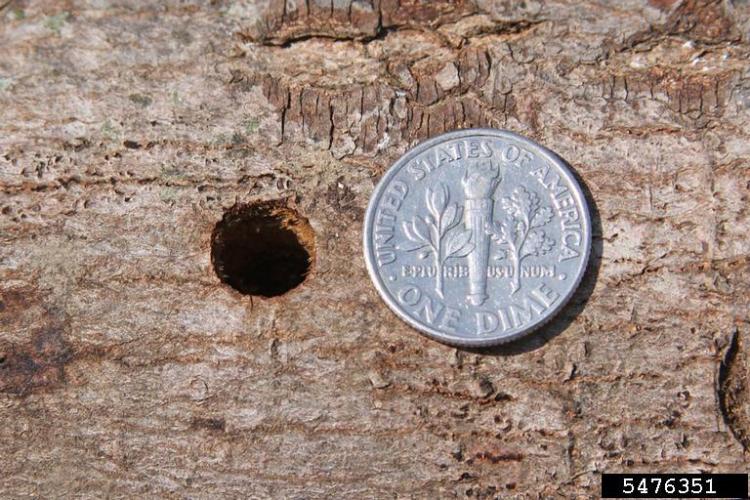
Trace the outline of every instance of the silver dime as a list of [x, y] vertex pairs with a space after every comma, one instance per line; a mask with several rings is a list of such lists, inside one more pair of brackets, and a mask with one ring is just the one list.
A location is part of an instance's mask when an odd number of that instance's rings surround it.
[[591, 247], [591, 224], [587, 204], [580, 188], [563, 161], [547, 149], [513, 132], [490, 129], [471, 129], [447, 133], [431, 139], [410, 150], [388, 170], [371, 197], [364, 224], [364, 254], [369, 274], [382, 298], [395, 313], [413, 327], [438, 340], [453, 345], [480, 347], [508, 342], [533, 331], [556, 314], [573, 294], [585, 271]]

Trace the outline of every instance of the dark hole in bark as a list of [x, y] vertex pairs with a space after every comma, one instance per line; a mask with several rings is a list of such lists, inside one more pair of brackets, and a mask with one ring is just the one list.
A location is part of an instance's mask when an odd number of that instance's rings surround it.
[[307, 220], [295, 211], [276, 202], [264, 202], [252, 204], [238, 204], [228, 210], [215, 228], [212, 235], [212, 260], [215, 271], [222, 281], [243, 294], [270, 297], [279, 296], [301, 284], [308, 274], [314, 252], [312, 230]]

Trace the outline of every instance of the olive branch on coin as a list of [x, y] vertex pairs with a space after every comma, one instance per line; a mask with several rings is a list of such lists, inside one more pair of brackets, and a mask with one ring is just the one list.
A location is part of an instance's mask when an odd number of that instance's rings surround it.
[[402, 225], [404, 233], [409, 240], [417, 245], [413, 247], [404, 249], [410, 252], [418, 251], [418, 257], [425, 260], [430, 254], [434, 256], [436, 267], [436, 278], [435, 291], [443, 299], [443, 266], [448, 258], [466, 256], [475, 248], [471, 241], [471, 230], [457, 227], [460, 221], [463, 207], [455, 203], [451, 204], [449, 189], [442, 183], [438, 183], [435, 189], [427, 188], [425, 196], [429, 214], [423, 216], [415, 215], [412, 221], [403, 221]]
[[550, 222], [553, 216], [551, 208], [547, 206], [540, 206], [539, 196], [533, 192], [527, 190], [522, 186], [518, 186], [513, 191], [510, 197], [505, 197], [500, 200], [502, 209], [507, 213], [505, 218], [494, 222], [489, 230], [492, 239], [505, 248], [505, 252], [499, 256], [498, 260], [507, 256], [513, 268], [513, 274], [511, 284], [511, 294], [515, 293], [521, 288], [520, 277], [520, 266], [525, 258], [532, 255], [539, 256], [548, 254], [554, 246], [554, 240], [546, 236], [545, 232], [540, 228]]

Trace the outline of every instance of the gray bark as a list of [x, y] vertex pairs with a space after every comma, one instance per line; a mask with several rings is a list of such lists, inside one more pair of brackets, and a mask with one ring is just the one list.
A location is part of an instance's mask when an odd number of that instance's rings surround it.
[[[744, 2], [685, 0], [607, 2], [413, 1], [67, 1], [13, 0], [0, 13], [0, 497], [88, 498], [411, 497], [594, 498], [602, 471], [747, 471], [750, 428], [748, 369], [750, 131], [750, 7]], [[489, 125], [522, 133], [556, 151], [574, 167], [594, 210], [594, 252], [589, 272], [571, 304], [546, 328], [519, 343], [493, 350], [461, 351], [430, 341], [399, 321], [378, 298], [361, 261], [361, 219], [374, 184], [393, 161], [417, 141], [450, 129]], [[243, 296], [219, 281], [210, 262], [211, 232], [227, 208], [256, 200], [280, 200], [310, 220], [315, 242], [313, 271], [300, 287], [272, 300]]]

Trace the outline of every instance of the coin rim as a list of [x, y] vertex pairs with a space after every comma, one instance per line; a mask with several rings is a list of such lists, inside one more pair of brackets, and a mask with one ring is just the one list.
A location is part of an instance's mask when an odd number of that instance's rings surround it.
[[[555, 153], [534, 141], [518, 134], [507, 130], [487, 128], [474, 128], [453, 131], [441, 134], [424, 141], [411, 148], [393, 163], [380, 180], [371, 194], [365, 216], [363, 234], [363, 250], [366, 266], [371, 280], [382, 299], [395, 314], [413, 328], [433, 339], [449, 345], [461, 347], [488, 347], [507, 343], [516, 340], [537, 330], [559, 314], [577, 290], [588, 268], [592, 241], [590, 211], [581, 187], [565, 161]], [[506, 336], [473, 339], [452, 336], [423, 324], [414, 319], [396, 303], [375, 267], [374, 245], [368, 236], [371, 232], [377, 205], [386, 187], [390, 182], [412, 158], [436, 145], [451, 140], [460, 139], [468, 136], [487, 136], [512, 139], [529, 144], [538, 150], [547, 160], [556, 165], [565, 177], [582, 209], [584, 222], [583, 227], [585, 237], [584, 254], [581, 265], [571, 287], [549, 314], [527, 328]]]

